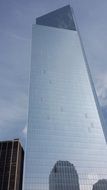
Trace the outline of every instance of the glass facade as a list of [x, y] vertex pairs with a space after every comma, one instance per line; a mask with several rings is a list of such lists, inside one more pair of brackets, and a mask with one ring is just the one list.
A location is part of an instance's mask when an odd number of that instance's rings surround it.
[[24, 155], [23, 149], [18, 139], [11, 141], [4, 141], [0, 142], [0, 190], [21, 190], [22, 188], [23, 169], [23, 165]]
[[[29, 102], [28, 127], [27, 141], [26, 158], [24, 180], [24, 190], [97, 190], [105, 190], [106, 184], [105, 184], [107, 177], [107, 147], [103, 131], [102, 118], [99, 114], [98, 103], [95, 94], [93, 85], [90, 79], [89, 69], [86, 65], [77, 29], [74, 30], [74, 22], [73, 25], [73, 29], [68, 27], [62, 27], [66, 22], [66, 13], [68, 18], [70, 7], [68, 6], [63, 9], [66, 12], [64, 22], [61, 27], [43, 24], [47, 18], [47, 15], [41, 25], [39, 22], [32, 27], [32, 53], [30, 85]], [[60, 14], [61, 9], [55, 11], [54, 13], [60, 18]], [[59, 23], [63, 21], [62, 18]], [[52, 16], [50, 12], [50, 18]], [[42, 16], [40, 20], [41, 22]], [[49, 13], [48, 18], [49, 20]]]
[[57, 162], [54, 166], [50, 174], [49, 179], [49, 190], [79, 190], [79, 184], [78, 175], [76, 170], [74, 166], [74, 165], [67, 161], [57, 161]]

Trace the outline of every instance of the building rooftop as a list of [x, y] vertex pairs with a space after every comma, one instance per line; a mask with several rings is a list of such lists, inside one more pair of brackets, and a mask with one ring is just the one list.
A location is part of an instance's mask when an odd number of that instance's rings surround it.
[[73, 17], [72, 12], [70, 5], [66, 5], [68, 6], [65, 6], [49, 13], [45, 15], [41, 16], [36, 19], [36, 24], [41, 25], [53, 27], [66, 29], [70, 30], [74, 30], [75, 31], [76, 29]]

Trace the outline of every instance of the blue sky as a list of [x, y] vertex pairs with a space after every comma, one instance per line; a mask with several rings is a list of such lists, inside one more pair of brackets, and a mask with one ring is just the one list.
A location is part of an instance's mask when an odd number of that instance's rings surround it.
[[35, 18], [46, 13], [71, 3], [73, 7], [78, 25], [88, 61], [93, 78], [95, 86], [100, 103], [106, 123], [107, 125], [107, 62], [107, 23], [107, 0], [72, 0], [72, 4], [70, 0], [4, 0], [0, 0], [0, 139], [2, 140], [15, 138], [19, 137], [24, 144], [26, 135], [28, 99], [29, 79], [31, 47], [31, 42], [32, 24], [35, 23]]

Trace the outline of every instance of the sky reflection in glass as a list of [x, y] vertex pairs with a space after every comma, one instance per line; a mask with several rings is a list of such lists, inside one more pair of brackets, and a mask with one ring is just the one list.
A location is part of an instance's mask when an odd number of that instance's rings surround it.
[[[107, 147], [96, 105], [92, 90], [92, 85], [90, 82], [81, 46], [77, 31], [38, 25], [33, 25], [32, 42], [32, 61], [31, 68], [30, 91], [28, 126], [27, 148], [26, 157], [25, 173], [24, 190], [52, 190], [54, 189], [49, 189], [49, 177], [53, 167], [54, 167], [57, 162], [62, 161], [73, 164], [78, 174], [80, 190], [92, 190], [94, 184], [98, 182], [101, 179], [107, 179]], [[69, 189], [62, 179], [62, 186], [55, 185], [54, 190], [69, 190]], [[102, 186], [100, 190], [105, 190]]]

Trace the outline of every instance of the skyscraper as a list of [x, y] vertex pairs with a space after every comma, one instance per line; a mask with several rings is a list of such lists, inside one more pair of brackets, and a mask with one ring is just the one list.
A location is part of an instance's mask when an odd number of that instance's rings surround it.
[[38, 18], [32, 29], [32, 46], [30, 82], [29, 103], [28, 126], [26, 157], [24, 180], [24, 190], [49, 190], [49, 176], [53, 166], [59, 160], [67, 161], [73, 164], [77, 170], [80, 186], [80, 190], [92, 190], [93, 184], [97, 182], [100, 179], [107, 179], [107, 147], [103, 131], [104, 125], [93, 84], [88, 66], [84, 54], [84, 52], [74, 19], [73, 12], [69, 5], [59, 9]]
[[103, 179], [101, 180], [100, 180], [96, 183], [93, 185], [93, 189], [91, 190], [107, 190], [107, 180]]
[[52, 170], [49, 176], [49, 190], [79, 190], [79, 184], [78, 175], [76, 170], [74, 166], [74, 165], [67, 161], [57, 161]]
[[22, 184], [23, 168], [24, 154], [23, 149], [18, 139], [16, 140], [10, 141], [6, 141], [0, 142], [0, 190], [21, 190], [22, 188]]

